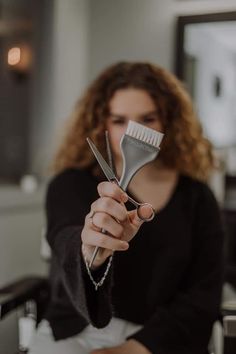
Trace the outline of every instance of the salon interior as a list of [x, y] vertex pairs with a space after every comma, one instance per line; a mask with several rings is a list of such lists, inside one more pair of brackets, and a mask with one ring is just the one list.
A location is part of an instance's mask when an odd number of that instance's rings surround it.
[[36, 313], [47, 300], [46, 281], [50, 259], [50, 250], [44, 238], [45, 223], [44, 206], [45, 191], [49, 175], [48, 169], [65, 121], [79, 96], [91, 80], [108, 64], [121, 60], [141, 60], [156, 63], [173, 72], [183, 81], [192, 97], [206, 136], [212, 141], [219, 162], [209, 182], [221, 208], [225, 226], [226, 275], [222, 303], [222, 318], [213, 328], [210, 350], [212, 354], [236, 354], [236, 0], [121, 0], [117, 1], [103, 0], [0, 0], [0, 197], [0, 354], [13, 354], [27, 351], [27, 344], [34, 327]]

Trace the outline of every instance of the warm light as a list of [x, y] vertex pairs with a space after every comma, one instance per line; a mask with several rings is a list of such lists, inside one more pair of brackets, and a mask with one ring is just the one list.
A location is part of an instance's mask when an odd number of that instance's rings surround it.
[[21, 59], [21, 49], [18, 47], [14, 47], [10, 49], [9, 48], [8, 55], [8, 64], [12, 66], [14, 66], [20, 63]]
[[29, 73], [31, 68], [32, 60], [32, 52], [31, 47], [26, 43], [22, 42], [17, 44], [17, 46], [12, 47], [8, 49], [7, 56], [7, 62], [9, 70], [9, 72], [18, 76], [19, 77], [26, 77]]

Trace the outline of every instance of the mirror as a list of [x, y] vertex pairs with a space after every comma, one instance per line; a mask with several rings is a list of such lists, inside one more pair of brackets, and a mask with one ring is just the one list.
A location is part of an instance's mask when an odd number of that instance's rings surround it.
[[[175, 71], [177, 75], [184, 83], [193, 99], [198, 116], [202, 124], [205, 135], [212, 141], [215, 151], [223, 162], [213, 175], [209, 183], [221, 206], [224, 217], [224, 226], [226, 235], [224, 248], [225, 252], [225, 281], [235, 287], [235, 272], [231, 269], [235, 269], [236, 259], [235, 255], [236, 205], [236, 12], [179, 17], [177, 24], [177, 38]], [[224, 287], [224, 301], [235, 300], [235, 291], [229, 292], [227, 287]]]
[[194, 101], [196, 110], [206, 135], [212, 142], [215, 148], [224, 152], [226, 160], [227, 174], [231, 174], [236, 175], [236, 66], [236, 12], [231, 12], [227, 13], [220, 13], [179, 17], [177, 25], [177, 40], [175, 69], [177, 75], [185, 84]]

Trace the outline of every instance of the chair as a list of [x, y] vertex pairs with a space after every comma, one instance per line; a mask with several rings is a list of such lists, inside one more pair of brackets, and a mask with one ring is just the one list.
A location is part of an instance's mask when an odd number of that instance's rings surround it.
[[[41, 320], [45, 311], [50, 295], [50, 291], [48, 279], [45, 276], [31, 276], [23, 277], [0, 288], [0, 321], [8, 317], [13, 312], [23, 308], [23, 311], [17, 314], [19, 325], [19, 336], [18, 340], [19, 344], [19, 353], [26, 353], [27, 351], [31, 333]], [[41, 238], [41, 247], [40, 252], [41, 258], [45, 261], [50, 261], [51, 253], [50, 248], [45, 238], [45, 231], [43, 228]]]

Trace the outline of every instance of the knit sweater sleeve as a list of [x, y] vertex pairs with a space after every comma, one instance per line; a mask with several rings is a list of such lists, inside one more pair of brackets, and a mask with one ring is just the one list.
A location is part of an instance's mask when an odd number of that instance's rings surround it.
[[[47, 239], [52, 251], [52, 255], [56, 260], [60, 274], [60, 278], [75, 309], [88, 323], [92, 323], [96, 327], [101, 328], [107, 325], [110, 320], [111, 316], [110, 294], [111, 288], [111, 268], [103, 285], [96, 290], [88, 276], [83, 258], [81, 252], [81, 234], [84, 224], [85, 216], [89, 212], [91, 203], [97, 198], [96, 193], [96, 186], [91, 178], [89, 179], [85, 172], [74, 170], [68, 170], [54, 178], [49, 184], [46, 199]], [[106, 268], [107, 262], [92, 274], [97, 281], [101, 278]]]
[[154, 354], [175, 354], [179, 353], [184, 354], [201, 354], [206, 352], [214, 321], [219, 318], [221, 294], [223, 261], [222, 258], [222, 246], [223, 234], [218, 207], [215, 198], [207, 186], [200, 187], [199, 195], [193, 217], [193, 247], [191, 260], [184, 280], [184, 290], [179, 289], [168, 305], [157, 307], [151, 318], [147, 321], [142, 329], [131, 337], [142, 343], [145, 346]]

